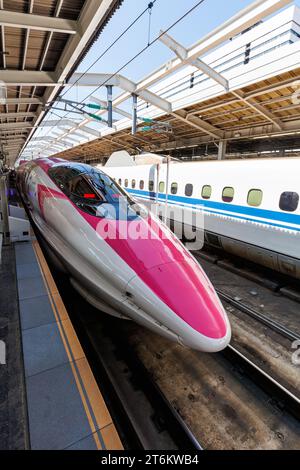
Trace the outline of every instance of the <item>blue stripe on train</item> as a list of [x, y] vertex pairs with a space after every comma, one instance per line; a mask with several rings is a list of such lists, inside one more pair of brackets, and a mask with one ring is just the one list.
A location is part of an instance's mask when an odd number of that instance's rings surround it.
[[[187, 197], [168, 195], [168, 202], [173, 205], [178, 205], [184, 207], [184, 203], [192, 207], [191, 208], [203, 207], [206, 212], [219, 214], [238, 219], [254, 222], [260, 222], [256, 220], [240, 214], [251, 215], [260, 218], [265, 218], [275, 221], [271, 222], [261, 221], [261, 223], [281, 228], [286, 228], [291, 230], [300, 231], [300, 228], [297, 228], [279, 224], [274, 222], [285, 222], [300, 225], [300, 216], [295, 214], [285, 213], [249, 207], [235, 205], [226, 203], [203, 200]], [[155, 200], [156, 198], [156, 193], [146, 191], [127, 189], [127, 191], [132, 194], [146, 199]], [[163, 202], [166, 198], [166, 194], [160, 193], [158, 195], [159, 200]], [[236, 213], [233, 215], [228, 212]]]

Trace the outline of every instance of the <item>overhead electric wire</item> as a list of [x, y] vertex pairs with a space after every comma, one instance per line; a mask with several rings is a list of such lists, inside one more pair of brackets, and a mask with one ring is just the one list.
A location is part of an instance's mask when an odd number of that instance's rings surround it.
[[[104, 56], [132, 27], [142, 18], [144, 14], [150, 10], [150, 12], [152, 8], [157, 1], [158, 0], [154, 0], [148, 4], [147, 8], [146, 8], [133, 20], [131, 24], [127, 26], [123, 32], [102, 52], [86, 70], [80, 74], [80, 77], [60, 96], [62, 97], [68, 92], [69, 92], [72, 87], [76, 85], [76, 84], [82, 77], [88, 73], [91, 68], [104, 57]], [[21, 94], [25, 96], [32, 97], [32, 93], [26, 92], [25, 93], [22, 89]], [[11, 87], [6, 87], [6, 89], [10, 90], [15, 91], [15, 89]]]
[[61, 96], [61, 99], [67, 93], [69, 92], [72, 87], [76, 85], [81, 78], [86, 75], [93, 66], [100, 61], [108, 51], [127, 33], [143, 16], [146, 12], [151, 11], [153, 7], [157, 0], [154, 0], [148, 4], [147, 8], [144, 9], [132, 22], [101, 54], [84, 72], [82, 72], [78, 78], [72, 85], [72, 86], [65, 91]]
[[161, 37], [172, 29], [186, 17], [191, 13], [205, 1], [206, 0], [201, 0], [191, 8], [171, 25], [165, 30], [161, 33], [142, 49], [134, 56], [129, 60], [114, 73], [107, 79], [101, 84], [94, 89], [91, 93], [84, 98], [81, 102], [82, 103], [85, 101], [96, 92], [96, 91], [107, 83], [120, 72], [129, 65], [137, 58], [142, 54], [150, 47], [158, 41]]
[[[133, 27], [148, 11], [152, 11], [152, 9], [157, 0], [152, 0], [148, 5], [125, 29], [95, 60], [80, 76], [61, 96], [61, 98], [73, 88], [76, 84], [83, 76], [87, 74], [90, 69], [105, 56], [114, 45]], [[48, 134], [52, 131], [55, 126], [51, 126], [44, 136], [48, 136]], [[62, 119], [63, 119], [71, 113], [69, 112], [62, 117]], [[28, 93], [28, 97], [32, 95]], [[26, 147], [22, 150], [24, 151]], [[54, 102], [58, 100], [53, 101]]]
[[[104, 82], [99, 85], [79, 103], [82, 104], [97, 91], [104, 86], [113, 78], [125, 68], [129, 65], [141, 55], [149, 48], [157, 42], [158, 42], [161, 37], [172, 29], [201, 5], [206, 1], [204, 0], [200, 0], [192, 7], [181, 16], [174, 22], [165, 30], [156, 37], [124, 64], [115, 72], [107, 78]], [[71, 112], [69, 111], [60, 119], [65, 119]], [[149, 6], [144, 12], [148, 10]], [[86, 71], [83, 75], [87, 73]], [[57, 140], [59, 139], [54, 139]]]

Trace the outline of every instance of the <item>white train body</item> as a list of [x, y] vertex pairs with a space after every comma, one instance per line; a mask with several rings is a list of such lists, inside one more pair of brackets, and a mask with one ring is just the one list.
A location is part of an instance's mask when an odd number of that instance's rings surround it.
[[[153, 165], [138, 165], [127, 167], [103, 167], [104, 171], [117, 180], [129, 193], [145, 203], [150, 201], [158, 204], [167, 214], [169, 221], [177, 217], [176, 209], [180, 207], [186, 212], [202, 211], [204, 218], [205, 242], [296, 278], [300, 278], [300, 158], [286, 158], [284, 159], [265, 159], [170, 163], [168, 172], [167, 164]], [[149, 192], [149, 180], [153, 182], [153, 190]], [[203, 230], [198, 222], [197, 230]], [[167, 180], [168, 178], [168, 188], [166, 192]], [[135, 179], [135, 185], [131, 183]]]

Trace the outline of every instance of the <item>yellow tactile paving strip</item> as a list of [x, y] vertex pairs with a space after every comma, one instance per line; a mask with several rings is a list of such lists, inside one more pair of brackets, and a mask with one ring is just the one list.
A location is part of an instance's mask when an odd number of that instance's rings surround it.
[[118, 450], [124, 450], [113, 422], [86, 358], [59, 293], [56, 285], [40, 247], [37, 241], [33, 240], [33, 246], [47, 291], [63, 344], [67, 354], [74, 377], [91, 430], [97, 449]]

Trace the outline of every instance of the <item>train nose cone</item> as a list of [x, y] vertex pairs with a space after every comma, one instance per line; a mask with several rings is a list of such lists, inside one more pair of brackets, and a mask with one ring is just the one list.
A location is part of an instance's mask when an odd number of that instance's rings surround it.
[[[178, 335], [181, 339], [182, 343], [193, 348], [210, 352], [216, 352], [225, 348], [228, 344], [231, 338], [231, 331], [229, 322], [225, 311], [211, 283], [202, 269], [196, 261], [192, 259], [188, 261], [172, 262], [158, 266], [152, 268], [143, 273], [143, 281], [151, 288], [164, 304], [168, 306], [176, 316], [183, 320], [190, 328], [182, 328]], [[172, 318], [167, 326], [172, 330]], [[178, 334], [178, 325], [176, 325], [177, 332]]]

